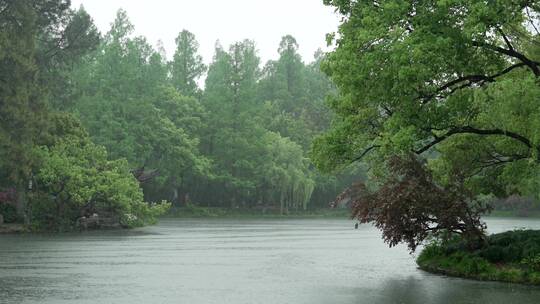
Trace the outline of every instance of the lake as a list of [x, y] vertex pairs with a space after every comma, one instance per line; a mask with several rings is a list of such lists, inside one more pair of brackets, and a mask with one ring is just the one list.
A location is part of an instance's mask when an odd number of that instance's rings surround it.
[[[404, 246], [389, 248], [382, 242], [379, 231], [368, 225], [361, 225], [357, 231], [353, 229], [354, 222], [346, 219], [256, 220], [175, 219], [161, 221], [160, 225], [128, 231], [115, 231], [52, 235], [0, 235], [0, 303], [184, 303], [188, 304], [207, 303], [232, 304], [250, 303], [273, 304], [286, 303], [297, 304], [332, 304], [453, 303], [520, 303], [540, 303], [540, 287], [488, 282], [479, 282], [430, 274], [417, 269], [414, 255], [410, 255]], [[491, 218], [487, 220], [490, 233], [520, 228], [540, 229], [540, 220]]]

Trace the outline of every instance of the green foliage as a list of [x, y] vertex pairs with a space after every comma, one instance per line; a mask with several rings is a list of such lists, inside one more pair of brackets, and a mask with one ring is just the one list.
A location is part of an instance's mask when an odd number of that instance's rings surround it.
[[408, 1], [391, 0], [374, 2], [360, 1], [326, 0], [326, 4], [335, 7], [344, 17], [337, 34], [329, 36], [338, 45], [322, 64], [324, 70], [337, 85], [340, 95], [329, 102], [337, 116], [330, 131], [316, 139], [312, 152], [315, 164], [324, 171], [333, 171], [361, 159], [370, 163], [374, 171], [384, 171], [384, 161], [390, 156], [413, 152], [433, 159], [430, 165], [440, 183], [445, 184], [451, 175], [461, 174], [467, 187], [476, 193], [494, 193], [501, 197], [516, 193], [538, 196], [539, 158], [540, 144], [538, 134], [540, 112], [540, 65], [538, 61], [538, 33], [530, 24], [536, 23], [540, 8], [536, 2], [497, 1], [493, 2], [465, 1]]
[[[36, 161], [33, 148], [38, 140], [40, 132], [46, 125], [46, 106], [41, 97], [42, 93], [36, 74], [39, 68], [35, 56], [35, 39], [38, 34], [38, 23], [46, 27], [52, 24], [47, 20], [41, 20], [37, 13], [36, 5], [30, 1], [16, 1], [2, 9], [0, 24], [1, 29], [0, 36], [0, 81], [0, 128], [0, 183], [21, 188], [31, 174], [31, 170]], [[57, 10], [61, 10], [61, 3], [51, 2], [50, 7], [51, 19]]]
[[206, 71], [206, 67], [203, 63], [202, 57], [197, 54], [199, 46], [194, 34], [184, 29], [178, 36], [175, 41], [177, 46], [171, 66], [171, 80], [175, 88], [182, 94], [186, 96], [197, 96], [199, 92], [197, 81], [202, 75]]
[[461, 239], [455, 237], [452, 241], [444, 243], [437, 240], [425, 247], [417, 259], [418, 265], [425, 270], [449, 275], [473, 278], [484, 280], [491, 280], [521, 283], [540, 284], [540, 252], [539, 241], [540, 231], [532, 230], [520, 230], [490, 235], [483, 247], [472, 251], [465, 248]]
[[314, 188], [314, 183], [309, 167], [309, 161], [305, 158], [303, 149], [294, 140], [283, 137], [281, 133], [269, 131], [262, 122], [267, 122], [274, 110], [281, 112], [280, 107], [274, 104], [271, 113], [257, 103], [257, 81], [260, 74], [254, 43], [246, 40], [232, 45], [227, 53], [217, 45], [215, 58], [209, 69], [204, 96], [205, 103], [209, 112], [208, 135], [204, 137], [203, 146], [214, 162], [217, 175], [214, 185], [219, 190], [215, 193], [222, 193], [231, 197], [230, 206], [241, 205], [245, 207], [249, 199], [253, 203], [279, 205], [282, 212], [286, 212], [290, 208], [306, 208]]
[[100, 48], [99, 52], [92, 54], [80, 71], [75, 72], [79, 84], [77, 88], [80, 97], [76, 102], [73, 110], [81, 120], [95, 142], [106, 147], [113, 158], [126, 158], [132, 168], [151, 168], [160, 172], [155, 185], [149, 191], [152, 199], [174, 199], [170, 194], [172, 190], [185, 184], [185, 178], [201, 175], [208, 175], [209, 161], [199, 153], [199, 141], [196, 136], [202, 126], [203, 109], [197, 99], [182, 96], [173, 88], [167, 85], [167, 66], [163, 58], [141, 37], [130, 37], [133, 28], [124, 11], [119, 11], [114, 24]]
[[296, 211], [292, 211], [287, 214], [280, 214], [279, 208], [271, 208], [265, 209], [261, 208], [247, 209], [234, 209], [218, 207], [202, 207], [195, 204], [189, 204], [184, 207], [176, 208], [172, 208], [166, 213], [166, 217], [177, 218], [231, 218], [235, 219], [250, 218], [329, 218], [333, 217], [338, 218], [343, 218], [349, 215], [349, 211], [346, 209], [330, 209], [326, 208], [322, 209], [313, 209], [306, 211], [302, 210]]
[[4, 203], [0, 203], [0, 215], [2, 215], [4, 220], [4, 223], [14, 223], [20, 220], [20, 218], [17, 214], [16, 208], [12, 205]]
[[499, 234], [493, 235], [488, 238], [488, 247], [479, 251], [479, 255], [485, 258], [492, 263], [518, 263], [527, 258], [540, 254], [540, 232], [533, 230], [523, 230], [521, 231], [511, 231]]
[[521, 264], [528, 268], [532, 269], [535, 271], [540, 272], [540, 254], [537, 254], [533, 256], [529, 256], [525, 258], [521, 261]]
[[126, 12], [120, 9], [108, 32], [101, 36], [85, 9], [71, 10], [69, 0], [33, 1], [21, 0], [0, 5], [0, 67], [0, 115], [5, 118], [0, 123], [0, 188], [16, 188], [18, 194], [17, 211], [25, 221], [32, 221], [35, 229], [71, 229], [79, 217], [95, 213], [117, 219], [122, 225], [132, 227], [153, 222], [155, 217], [167, 208], [167, 204], [149, 205], [143, 201], [170, 201], [178, 207], [194, 201], [207, 205], [239, 209], [279, 209], [279, 213], [305, 212], [309, 207], [325, 207], [345, 183], [362, 171], [359, 166], [336, 176], [322, 175], [315, 170], [307, 154], [314, 137], [327, 129], [332, 117], [325, 104], [326, 95], [335, 95], [336, 89], [319, 68], [325, 55], [318, 51], [314, 62], [306, 64], [298, 53], [298, 44], [292, 35], [284, 36], [278, 48], [279, 59], [268, 63], [262, 70], [254, 40], [237, 41], [225, 50], [217, 44], [215, 57], [209, 69], [204, 91], [197, 84], [207, 69], [198, 52], [198, 43], [192, 33], [184, 29], [177, 37], [175, 55], [168, 61], [162, 48], [150, 45], [144, 37], [136, 36]]
[[159, 203], [150, 203], [150, 204], [140, 201], [130, 205], [130, 213], [123, 213], [120, 217], [120, 223], [124, 226], [129, 228], [140, 227], [145, 225], [154, 224], [157, 222], [157, 218], [167, 213], [172, 205], [171, 203], [166, 201], [162, 201]]
[[95, 214], [107, 215], [111, 217], [120, 217], [127, 226], [136, 226], [153, 222], [156, 215], [166, 210], [166, 203], [161, 207], [150, 206], [144, 202], [142, 193], [125, 160], [108, 161], [105, 149], [92, 143], [87, 137], [66, 136], [50, 148], [44, 147], [41, 151], [42, 163], [36, 179], [41, 194], [32, 201], [30, 207], [32, 208], [34, 225], [39, 229], [71, 229], [79, 217]]

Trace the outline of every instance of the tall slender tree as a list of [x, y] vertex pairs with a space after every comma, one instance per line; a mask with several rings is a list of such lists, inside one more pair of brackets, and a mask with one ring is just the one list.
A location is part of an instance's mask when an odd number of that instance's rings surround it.
[[173, 86], [182, 94], [186, 96], [197, 96], [200, 92], [197, 82], [200, 77], [206, 72], [206, 67], [203, 62], [202, 56], [198, 54], [199, 43], [198, 43], [194, 34], [186, 30], [182, 30], [175, 40], [176, 44], [176, 49], [171, 66], [171, 73]]

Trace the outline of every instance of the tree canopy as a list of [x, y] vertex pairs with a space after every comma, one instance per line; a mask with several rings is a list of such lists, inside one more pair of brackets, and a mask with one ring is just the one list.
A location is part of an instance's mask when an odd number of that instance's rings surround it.
[[161, 45], [153, 46], [145, 37], [135, 35], [135, 28], [124, 10], [119, 10], [108, 32], [100, 34], [84, 7], [72, 9], [68, 0], [0, 2], [0, 21], [4, 29], [0, 35], [0, 61], [4, 72], [0, 74], [1, 115], [10, 118], [0, 121], [0, 192], [16, 193], [20, 213], [37, 226], [53, 229], [71, 229], [79, 217], [95, 213], [114, 214], [121, 219], [130, 219], [130, 226], [152, 221], [167, 205], [153, 208], [149, 202], [166, 200], [178, 207], [190, 204], [220, 207], [273, 210], [280, 213], [324, 206], [360, 171], [357, 167], [336, 176], [322, 174], [315, 169], [308, 154], [313, 139], [329, 126], [332, 116], [325, 104], [326, 95], [336, 95], [336, 88], [320, 68], [325, 55], [319, 51], [312, 62], [306, 63], [299, 53], [299, 45], [294, 37], [286, 34], [276, 48], [278, 59], [262, 64], [255, 41], [247, 39], [223, 46], [217, 42], [213, 60], [207, 67], [198, 51], [199, 45], [195, 35], [183, 29], [175, 39], [176, 49], [168, 59]]
[[100, 43], [100, 36], [85, 9], [71, 10], [69, 1], [0, 1], [0, 21], [2, 28], [0, 35], [0, 109], [2, 118], [0, 122], [0, 189], [10, 189], [18, 214], [25, 219], [25, 223], [37, 229], [73, 229], [76, 219], [91, 211], [108, 212], [124, 220], [124, 225], [133, 226], [153, 221], [155, 216], [166, 209], [166, 204], [152, 207], [143, 201], [142, 193], [123, 156], [109, 160], [105, 148], [92, 142], [78, 120], [69, 111], [75, 100], [75, 86], [72, 80], [74, 67], [84, 63], [86, 57], [95, 52]]
[[389, 156], [411, 152], [431, 159], [430, 167], [441, 184], [448, 182], [450, 176], [458, 173], [466, 178], [466, 184], [477, 193], [494, 192], [501, 196], [514, 193], [538, 195], [540, 141], [538, 135], [540, 100], [539, 78], [540, 74], [538, 18], [540, 7], [537, 1], [365, 1], [325, 0], [326, 4], [334, 7], [344, 17], [337, 33], [328, 37], [338, 45], [323, 63], [323, 68], [339, 89], [339, 95], [329, 103], [337, 116], [330, 131], [316, 140], [312, 154], [319, 168], [330, 171], [360, 160], [372, 163], [374, 168], [380, 167]]

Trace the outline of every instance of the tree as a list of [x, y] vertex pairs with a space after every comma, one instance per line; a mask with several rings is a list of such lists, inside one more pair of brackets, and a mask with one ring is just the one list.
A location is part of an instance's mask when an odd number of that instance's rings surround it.
[[86, 133], [78, 123], [66, 117], [55, 120], [59, 128], [69, 132], [57, 139], [53, 146], [41, 148], [41, 164], [35, 178], [37, 187], [33, 190], [37, 194], [31, 204], [32, 214], [32, 222], [40, 229], [53, 229], [70, 230], [75, 224], [77, 219], [84, 216], [88, 217], [95, 214], [114, 216], [125, 226], [138, 226], [155, 221], [155, 217], [166, 210], [168, 204], [158, 205], [149, 205], [143, 201], [143, 195], [138, 183], [131, 173], [127, 161], [123, 159], [108, 161], [105, 148], [92, 143]]
[[265, 153], [260, 155], [262, 159], [259, 169], [259, 177], [262, 201], [279, 202], [280, 210], [280, 214], [283, 214], [291, 208], [306, 210], [315, 186], [315, 182], [309, 168], [309, 160], [304, 156], [304, 152], [301, 146], [287, 138], [281, 137], [278, 133], [267, 132], [262, 139], [264, 143]]
[[[325, 0], [326, 4], [334, 6], [344, 17], [336, 41], [337, 47], [322, 65], [339, 89], [341, 95], [330, 102], [337, 116], [330, 131], [317, 139], [312, 154], [320, 169], [333, 170], [359, 160], [381, 165], [391, 155], [411, 152], [421, 155], [442, 156], [431, 164], [441, 182], [455, 171], [471, 177], [465, 180], [465, 184], [485, 184], [497, 179], [500, 192], [531, 191], [531, 181], [538, 180], [539, 144], [537, 131], [540, 103], [538, 48], [538, 33], [535, 28], [540, 7], [535, 1], [501, 1], [497, 2], [449, 1], [407, 2], [393, 0], [373, 2], [359, 1]], [[517, 173], [526, 166], [524, 173]]]
[[[0, 65], [2, 72], [0, 76], [0, 127], [0, 179], [3, 185], [16, 187], [18, 191], [24, 193], [28, 181], [32, 173], [32, 168], [36, 160], [32, 152], [40, 132], [45, 127], [46, 106], [41, 96], [41, 89], [38, 82], [38, 69], [35, 59], [35, 38], [37, 34], [38, 23], [47, 26], [48, 22], [40, 20], [31, 1], [4, 2], [0, 3], [0, 25], [2, 29], [0, 33]], [[51, 15], [59, 8], [51, 3]], [[18, 204], [20, 210], [23, 204]]]
[[253, 207], [257, 204], [278, 206], [283, 214], [290, 208], [298, 209], [306, 208], [313, 192], [314, 182], [302, 147], [293, 141], [265, 128], [264, 120], [271, 114], [265, 104], [259, 101], [259, 80], [261, 73], [259, 67], [259, 59], [253, 41], [245, 40], [231, 45], [227, 53], [218, 43], [213, 62], [209, 68], [203, 100], [208, 111], [207, 136], [203, 136], [205, 151], [213, 160], [216, 177], [209, 185], [216, 197], [212, 200], [220, 200], [232, 207]]
[[40, 28], [36, 38], [36, 62], [39, 67], [40, 73], [39, 72], [40, 83], [46, 92], [49, 106], [54, 109], [59, 110], [66, 110], [71, 107], [74, 99], [72, 95], [74, 85], [70, 78], [73, 67], [80, 64], [82, 59], [88, 54], [96, 50], [100, 42], [100, 35], [91, 18], [82, 6], [77, 10], [66, 9], [61, 16], [58, 16], [58, 22], [45, 27]]
[[178, 191], [186, 185], [185, 179], [191, 176], [204, 175], [209, 165], [207, 159], [200, 154], [198, 133], [201, 127], [202, 108], [198, 100], [180, 95], [168, 85], [166, 62], [146, 41], [143, 37], [131, 37], [133, 27], [124, 11], [120, 10], [114, 23], [98, 52], [93, 53], [74, 75], [77, 83], [78, 98], [73, 109], [97, 144], [105, 146], [113, 158], [126, 158], [133, 169], [139, 168], [156, 169], [159, 174], [151, 183], [145, 186], [147, 197], [153, 200], [168, 199], [174, 201], [179, 201]]
[[73, 11], [69, 9], [70, 3], [63, 0], [41, 1], [0, 1], [0, 25], [2, 29], [0, 36], [0, 64], [2, 72], [0, 76], [0, 115], [4, 118], [0, 123], [0, 183], [17, 188], [19, 201], [17, 205], [19, 213], [23, 212], [28, 184], [38, 161], [36, 146], [43, 144], [42, 139], [47, 137], [50, 106], [55, 98], [61, 99], [59, 89], [64, 82], [61, 76], [66, 65], [76, 61], [97, 43], [98, 35], [89, 17], [83, 10]]
[[363, 182], [356, 183], [337, 198], [336, 202], [343, 200], [350, 200], [354, 216], [362, 223], [369, 223], [373, 222], [376, 227], [382, 230], [384, 240], [392, 247], [404, 241], [412, 252], [427, 238], [434, 235], [440, 237], [450, 236], [454, 234], [458, 234], [465, 239], [471, 248], [481, 246], [485, 238], [484, 231], [486, 227], [480, 218], [483, 213], [489, 211], [489, 207], [477, 202], [472, 203], [467, 191], [463, 189], [462, 184], [459, 180], [453, 181], [451, 185], [445, 188], [441, 187], [434, 182], [431, 175], [423, 163], [413, 155], [389, 158], [388, 166], [392, 175], [379, 187], [374, 192]]
[[304, 81], [304, 76], [305, 66], [298, 52], [298, 45], [295, 38], [289, 35], [282, 37], [278, 50], [279, 58], [277, 61], [269, 61], [264, 69], [264, 76], [261, 85], [260, 98], [266, 101], [273, 101], [278, 103], [280, 108], [286, 112], [296, 117], [300, 115], [302, 109], [306, 102], [306, 89]]
[[186, 96], [197, 96], [200, 92], [196, 81], [206, 72], [206, 67], [203, 62], [202, 56], [197, 53], [199, 46], [194, 34], [186, 30], [182, 30], [175, 40], [177, 47], [171, 64], [171, 73], [173, 86], [182, 94]]
[[259, 60], [256, 54], [254, 43], [248, 40], [233, 44], [228, 53], [217, 43], [213, 62], [209, 68], [203, 100], [209, 114], [203, 145], [207, 154], [213, 161], [215, 165], [216, 180], [214, 182], [214, 186], [220, 189], [219, 193], [224, 193], [230, 198], [226, 200], [233, 207], [241, 201], [245, 201], [247, 196], [254, 190], [254, 182], [253, 178], [255, 171], [254, 156], [260, 148], [259, 141], [265, 130], [255, 123], [254, 119], [256, 102], [255, 97], [255, 92]]

